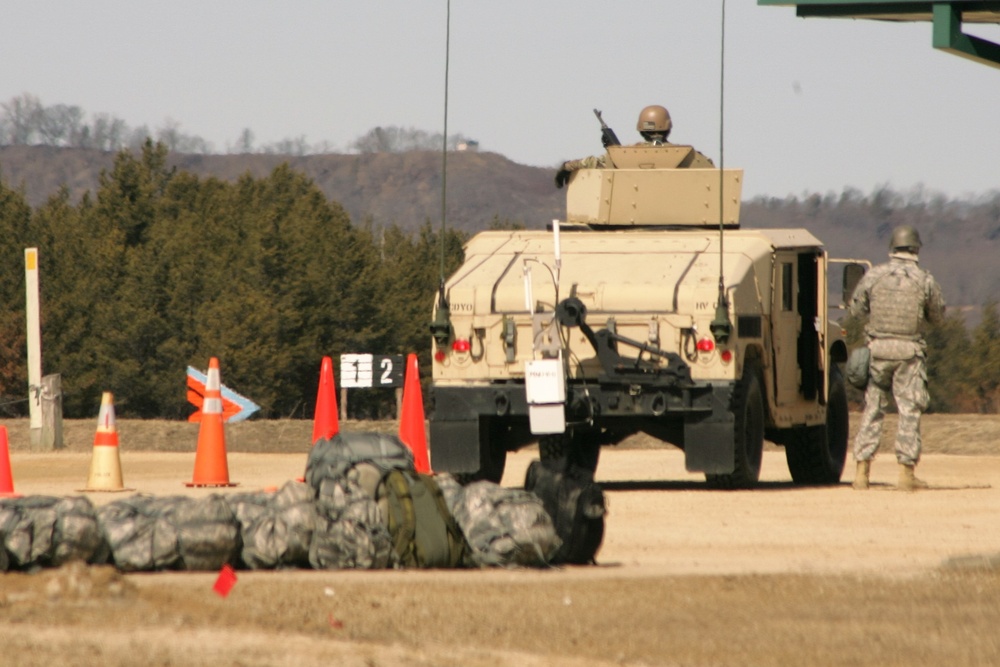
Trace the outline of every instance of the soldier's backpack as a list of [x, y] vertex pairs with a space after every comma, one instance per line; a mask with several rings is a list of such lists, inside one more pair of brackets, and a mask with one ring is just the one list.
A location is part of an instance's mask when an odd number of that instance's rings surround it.
[[383, 476], [375, 494], [379, 509], [391, 535], [393, 549], [399, 565], [406, 567], [433, 568], [453, 568], [468, 565], [468, 546], [462, 533], [446, 504], [442, 493], [433, 476], [406, 470], [391, 470]]
[[592, 480], [592, 473], [568, 464], [564, 460], [548, 462], [536, 460], [531, 463], [526, 474], [525, 489], [537, 495], [554, 522], [556, 531], [563, 543], [552, 557], [552, 563], [587, 564], [592, 563], [603, 540], [606, 505], [602, 488]]

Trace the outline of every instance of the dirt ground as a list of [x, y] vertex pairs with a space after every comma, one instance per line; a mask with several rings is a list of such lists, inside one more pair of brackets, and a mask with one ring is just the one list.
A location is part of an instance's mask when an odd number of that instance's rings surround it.
[[[610, 514], [597, 566], [542, 570], [241, 572], [229, 597], [221, 598], [211, 590], [217, 573], [120, 574], [111, 568], [74, 565], [27, 574], [0, 574], [0, 665], [184, 665], [203, 666], [297, 665], [421, 666], [566, 665], [997, 665], [1000, 655], [1000, 416], [928, 415], [924, 423], [925, 456], [917, 471], [933, 488], [913, 494], [894, 491], [897, 470], [888, 440], [873, 467], [873, 488], [864, 494], [850, 489], [848, 470], [839, 486], [818, 489], [792, 486], [781, 448], [767, 447], [760, 488], [753, 491], [709, 491], [700, 476], [685, 472], [682, 453], [639, 437], [603, 452], [597, 478], [605, 484]], [[207, 495], [280, 485], [303, 474], [311, 423], [298, 421], [250, 422], [226, 427], [231, 489], [188, 489], [197, 439], [196, 424], [118, 420], [125, 485], [141, 493]], [[87, 480], [95, 422], [66, 422], [66, 448], [57, 452], [31, 452], [25, 421], [7, 421], [16, 491], [23, 494], [76, 495]], [[504, 484], [517, 487], [535, 451], [531, 448], [510, 456]], [[343, 430], [393, 429], [395, 425], [348, 422]], [[94, 503], [108, 503], [124, 494], [90, 493]]]

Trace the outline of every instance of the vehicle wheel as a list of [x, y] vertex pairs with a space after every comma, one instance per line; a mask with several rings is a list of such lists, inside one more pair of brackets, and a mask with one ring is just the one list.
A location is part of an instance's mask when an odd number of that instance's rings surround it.
[[596, 470], [600, 452], [600, 444], [599, 433], [588, 431], [581, 432], [569, 428], [565, 433], [541, 436], [539, 440], [539, 451], [541, 460], [551, 465], [564, 466], [568, 463], [580, 470], [593, 474]]
[[571, 439], [571, 431], [559, 434], [544, 435], [539, 438], [539, 452], [540, 458], [543, 462], [554, 461], [559, 459], [565, 456], [569, 450]]
[[705, 475], [710, 487], [723, 489], [742, 489], [754, 487], [759, 479], [763, 450], [765, 413], [759, 371], [754, 366], [746, 366], [743, 377], [735, 388], [731, 403], [734, 416], [734, 472], [725, 475], [711, 474]]
[[503, 421], [496, 419], [480, 419], [480, 469], [473, 473], [455, 473], [455, 478], [463, 485], [482, 480], [487, 480], [499, 484], [504, 474], [507, 454], [507, 436], [509, 428]]
[[785, 447], [787, 464], [793, 480], [796, 484], [813, 485], [827, 485], [839, 483], [845, 462], [848, 444], [848, 404], [844, 380], [838, 367], [834, 366], [831, 370], [827, 406], [826, 426], [797, 429], [791, 436]]

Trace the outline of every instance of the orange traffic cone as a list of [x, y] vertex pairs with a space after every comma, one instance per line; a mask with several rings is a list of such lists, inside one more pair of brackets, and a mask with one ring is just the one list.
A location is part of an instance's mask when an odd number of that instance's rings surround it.
[[189, 487], [221, 487], [236, 486], [229, 479], [224, 429], [221, 389], [221, 379], [218, 358], [211, 357], [206, 381], [193, 478], [192, 482], [185, 484]]
[[18, 498], [22, 496], [14, 492], [13, 481], [9, 452], [8, 434], [6, 426], [0, 425], [0, 498]]
[[119, 441], [115, 422], [116, 418], [112, 392], [103, 392], [102, 399], [94, 441], [92, 459], [87, 486], [83, 491], [105, 491], [114, 492], [130, 490], [124, 488], [119, 451]]
[[431, 472], [429, 460], [425, 427], [425, 419], [419, 375], [417, 357], [412, 352], [408, 357], [404, 384], [403, 401], [400, 419], [399, 438], [413, 451], [416, 472], [427, 473]]
[[338, 409], [336, 398], [336, 390], [333, 373], [332, 360], [328, 355], [322, 358], [320, 378], [314, 417], [314, 424], [311, 443], [315, 444], [318, 440], [331, 438], [339, 432]]

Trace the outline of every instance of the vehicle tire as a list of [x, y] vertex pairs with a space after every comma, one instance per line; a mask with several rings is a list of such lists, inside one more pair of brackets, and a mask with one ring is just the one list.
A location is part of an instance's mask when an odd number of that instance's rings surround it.
[[600, 449], [599, 433], [590, 431], [579, 431], [572, 429], [567, 429], [566, 433], [541, 436], [539, 440], [539, 450], [541, 461], [561, 467], [571, 465], [580, 470], [588, 472], [592, 476], [598, 464]]
[[830, 485], [839, 483], [845, 462], [848, 445], [848, 405], [844, 379], [838, 367], [834, 366], [830, 373], [827, 408], [826, 426], [797, 429], [791, 435], [785, 447], [787, 464], [793, 480], [796, 484], [811, 485]]
[[480, 469], [473, 473], [458, 473], [454, 475], [461, 485], [465, 485], [476, 481], [485, 480], [498, 483], [502, 480], [505, 468], [507, 453], [507, 436], [509, 428], [504, 422], [498, 419], [480, 419]]
[[760, 374], [755, 366], [748, 365], [744, 369], [743, 377], [736, 386], [731, 401], [731, 407], [734, 417], [734, 471], [728, 474], [706, 474], [706, 479], [710, 487], [721, 489], [745, 489], [754, 487], [759, 479], [763, 450], [765, 419], [765, 411], [761, 386]]
[[565, 456], [569, 450], [572, 435], [570, 431], [559, 434], [544, 435], [539, 438], [539, 451], [540, 459], [544, 462], [557, 460]]

